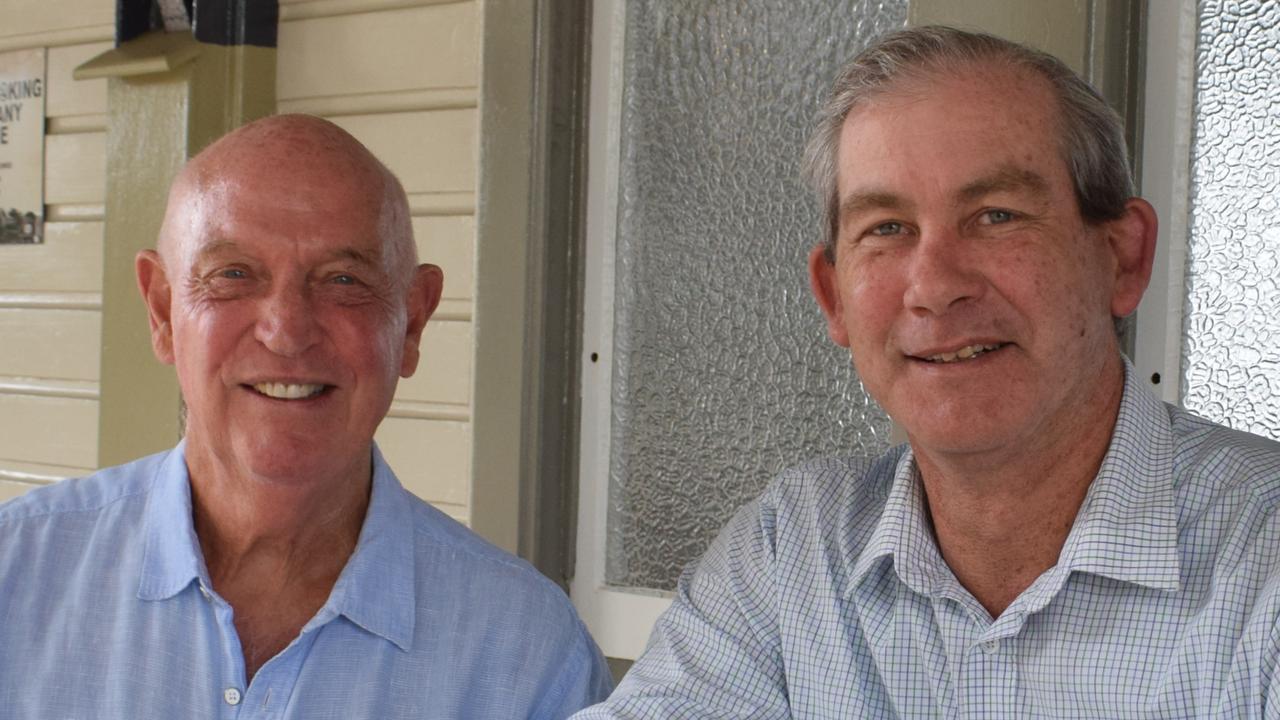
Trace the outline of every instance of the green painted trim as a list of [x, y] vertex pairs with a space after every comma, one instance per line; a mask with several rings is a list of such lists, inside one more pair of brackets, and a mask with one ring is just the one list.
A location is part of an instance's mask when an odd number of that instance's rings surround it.
[[1057, 56], [1078, 72], [1086, 72], [1089, 53], [1090, 0], [912, 0], [909, 5], [908, 24], [914, 26], [933, 24], [947, 25], [972, 30], [980, 30], [1032, 46]]
[[146, 311], [136, 286], [133, 258], [140, 249], [155, 247], [170, 182], [188, 158], [229, 129], [274, 111], [275, 50], [252, 47], [230, 47], [202, 44], [182, 33], [158, 41], [150, 34], [121, 47], [135, 61], [148, 49], [189, 59], [168, 70], [144, 74], [134, 72], [138, 65], [132, 61], [113, 62], [107, 53], [84, 64], [103, 71], [108, 77], [107, 174], [104, 230], [101, 383], [99, 410], [99, 466], [111, 466], [170, 447], [181, 437], [181, 399], [174, 372], [152, 356]]
[[525, 367], [529, 300], [527, 288], [533, 118], [533, 77], [536, 4], [521, 0], [491, 0], [483, 3], [479, 165], [477, 206], [476, 265], [470, 527], [494, 544], [513, 553], [519, 550], [521, 473], [524, 463], [525, 398], [528, 387]]
[[585, 185], [586, 76], [590, 9], [587, 0], [490, 0], [484, 4], [480, 123], [481, 138], [478, 199], [471, 514], [472, 528], [496, 544], [520, 555], [549, 577], [566, 586], [571, 573], [577, 512], [578, 402], [581, 346], [580, 304]]

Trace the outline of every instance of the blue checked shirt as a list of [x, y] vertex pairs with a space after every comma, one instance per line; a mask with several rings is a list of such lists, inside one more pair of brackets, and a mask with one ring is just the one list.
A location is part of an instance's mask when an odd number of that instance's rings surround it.
[[1215, 425], [1155, 400], [1129, 370], [1113, 441], [1058, 559], [995, 620], [954, 578], [933, 541], [911, 450], [901, 447], [876, 460], [842, 459], [816, 462], [785, 473], [731, 521], [702, 559], [681, 578], [673, 606], [658, 621], [647, 649], [608, 702], [575, 718], [987, 718], [1280, 718], [1280, 516], [1280, 444]]
[[0, 507], [0, 718], [68, 720], [266, 719], [561, 718], [607, 695], [612, 681], [602, 658], [562, 592], [525, 563], [493, 547], [404, 490], [375, 448], [371, 500], [356, 548], [324, 606], [287, 648], [263, 665], [248, 686], [230, 606], [212, 588], [193, 527], [190, 488], [181, 445], [173, 451], [38, 490]]

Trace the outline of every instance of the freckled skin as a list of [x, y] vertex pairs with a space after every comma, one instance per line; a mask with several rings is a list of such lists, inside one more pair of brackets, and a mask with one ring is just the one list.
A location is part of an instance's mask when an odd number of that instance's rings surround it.
[[[903, 198], [903, 207], [879, 209], [842, 220], [831, 277], [832, 338], [849, 349], [868, 391], [905, 427], [922, 453], [978, 453], [1034, 442], [1035, 438], [1071, 432], [1073, 425], [1092, 420], [1075, 412], [1096, 396], [1114, 391], [1121, 378], [1111, 320], [1113, 261], [1103, 229], [1087, 226], [1079, 216], [1066, 165], [1054, 151], [1052, 100], [1045, 88], [1003, 72], [937, 82], [926, 91], [907, 87], [852, 112], [841, 136], [838, 191], [843, 195], [873, 187]], [[961, 368], [931, 367], [909, 359], [913, 353], [956, 348], [975, 339], [1009, 344], [984, 360], [991, 369], [962, 375]], [[960, 201], [955, 195], [963, 186], [1006, 167], [1037, 174], [1046, 184], [1039, 194], [1015, 187]], [[888, 236], [867, 235], [868, 229], [888, 221], [900, 222], [904, 231]], [[1015, 216], [997, 223], [982, 214], [993, 209], [1006, 209]], [[1008, 114], [1003, 103], [1008, 96], [1016, 96], [1024, 116]]]
[[[810, 280], [833, 340], [849, 350], [866, 389], [906, 431], [917, 461], [939, 550], [958, 579], [994, 617], [1054, 562], [1108, 445], [1123, 389], [1123, 372], [1111, 319], [1134, 311], [1149, 279], [1155, 234], [1154, 210], [1140, 198], [1129, 199], [1123, 217], [1091, 226], [1082, 220], [1055, 130], [1056, 103], [1043, 79], [987, 63], [904, 84], [853, 109], [843, 126], [837, 162], [839, 219], [834, 264], [819, 247], [810, 256]], [[934, 362], [975, 346], [985, 351], [955, 362]]]

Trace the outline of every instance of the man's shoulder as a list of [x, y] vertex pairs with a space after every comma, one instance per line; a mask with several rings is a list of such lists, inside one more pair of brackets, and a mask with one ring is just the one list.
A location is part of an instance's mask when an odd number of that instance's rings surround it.
[[47, 522], [60, 518], [92, 519], [93, 515], [121, 503], [145, 497], [160, 466], [172, 451], [166, 451], [121, 465], [103, 469], [84, 477], [67, 479], [48, 485], [35, 488], [20, 496], [0, 505], [0, 532], [24, 522], [42, 520]]
[[430, 577], [455, 580], [466, 577], [466, 587], [478, 594], [499, 594], [517, 602], [532, 603], [536, 598], [544, 605], [570, 607], [566, 596], [560, 588], [526, 561], [496, 546], [457, 520], [405, 490], [410, 499], [414, 535], [418, 561], [431, 569]]
[[852, 455], [818, 458], [789, 468], [779, 473], [758, 497], [742, 507], [722, 530], [704, 561], [715, 565], [719, 556], [754, 557], [757, 562], [766, 556], [778, 562], [798, 562], [819, 548], [843, 555], [856, 556], [882, 517], [897, 469], [908, 448], [901, 444], [877, 456]]
[[762, 509], [786, 515], [797, 515], [830, 522], [847, 515], [850, 510], [871, 511], [876, 517], [883, 508], [899, 464], [907, 450], [906, 444], [890, 448], [879, 455], [848, 455], [819, 458], [788, 468], [779, 474], [760, 498]]
[[1222, 498], [1238, 496], [1267, 508], [1280, 507], [1280, 443], [1262, 436], [1230, 428], [1181, 409], [1170, 407], [1171, 424], [1175, 439], [1174, 468], [1184, 495]]

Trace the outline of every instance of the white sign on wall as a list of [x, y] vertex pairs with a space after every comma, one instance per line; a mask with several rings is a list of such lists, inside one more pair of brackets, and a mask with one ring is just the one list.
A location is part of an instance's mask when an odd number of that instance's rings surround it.
[[0, 53], [0, 244], [26, 244], [43, 242], [44, 147], [46, 72], [45, 49]]

